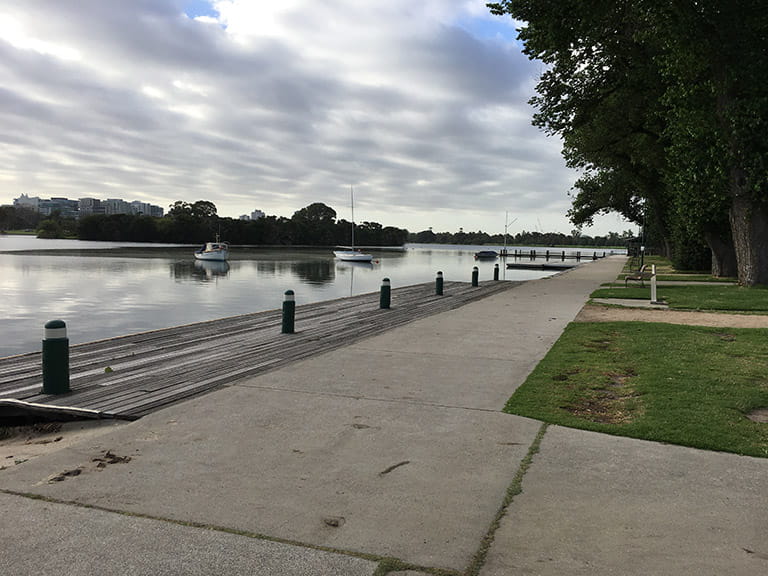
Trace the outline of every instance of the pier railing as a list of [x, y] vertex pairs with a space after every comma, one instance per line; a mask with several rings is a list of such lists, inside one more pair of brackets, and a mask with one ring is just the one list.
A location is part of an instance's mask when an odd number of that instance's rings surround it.
[[514, 251], [501, 251], [498, 255], [509, 258], [534, 260], [543, 258], [545, 261], [556, 260], [564, 261], [569, 260], [574, 260], [579, 262], [583, 259], [595, 260], [606, 257], [606, 252], [593, 251], [592, 253], [579, 251], [569, 251], [563, 250], [559, 251], [547, 249], [545, 250], [538, 250], [532, 249], [527, 251], [514, 249]]

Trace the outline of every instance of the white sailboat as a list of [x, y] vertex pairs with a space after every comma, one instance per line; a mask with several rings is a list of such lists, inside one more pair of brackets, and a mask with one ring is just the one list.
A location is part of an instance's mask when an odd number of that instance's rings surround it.
[[197, 260], [208, 261], [215, 261], [222, 262], [227, 260], [229, 255], [229, 245], [225, 242], [220, 242], [218, 233], [215, 242], [208, 242], [193, 254]]
[[351, 208], [352, 218], [352, 223], [351, 246], [341, 246], [339, 250], [334, 250], [334, 254], [336, 258], [342, 261], [355, 262], [372, 262], [372, 255], [360, 251], [355, 248], [354, 234], [355, 232], [353, 188], [350, 187]]

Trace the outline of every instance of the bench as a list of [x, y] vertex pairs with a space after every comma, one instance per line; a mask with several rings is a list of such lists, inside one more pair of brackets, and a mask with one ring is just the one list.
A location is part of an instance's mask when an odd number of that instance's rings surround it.
[[638, 271], [630, 273], [625, 276], [625, 286], [626, 288], [628, 281], [639, 281], [643, 287], [644, 285], [644, 281], [650, 279], [652, 275], [651, 271], [647, 265], [643, 265]]

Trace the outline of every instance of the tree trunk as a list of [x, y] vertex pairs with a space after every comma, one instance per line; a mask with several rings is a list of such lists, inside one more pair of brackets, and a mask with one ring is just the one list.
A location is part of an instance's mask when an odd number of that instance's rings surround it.
[[768, 284], [768, 210], [752, 201], [747, 193], [735, 193], [732, 198], [732, 203], [730, 211], [730, 219], [738, 270], [738, 283], [745, 286], [752, 286], [758, 284]]
[[738, 271], [735, 248], [731, 239], [723, 239], [719, 235], [712, 232], [705, 232], [705, 240], [712, 253], [712, 275], [718, 277], [737, 277]]

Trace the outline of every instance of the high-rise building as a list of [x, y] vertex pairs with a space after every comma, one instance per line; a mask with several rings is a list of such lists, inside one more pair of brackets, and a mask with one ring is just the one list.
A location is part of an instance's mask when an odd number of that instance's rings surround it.
[[124, 214], [131, 214], [131, 205], [127, 202], [121, 199], [108, 199], [102, 202], [105, 209], [105, 214], [109, 215]]
[[83, 216], [98, 214], [105, 214], [105, 209], [102, 205], [100, 199], [90, 198], [79, 198], [79, 207], [80, 215]]
[[151, 215], [151, 206], [149, 203], [138, 201], [131, 201], [131, 213], [135, 215]]
[[111, 215], [118, 214], [141, 214], [159, 218], [165, 214], [162, 207], [139, 201], [127, 202], [121, 199], [113, 199], [102, 200], [94, 198], [82, 198], [75, 200], [60, 197], [48, 199], [41, 199], [37, 197], [31, 197], [23, 194], [18, 198], [14, 199], [13, 206], [32, 209], [44, 216], [49, 216], [57, 210], [63, 217], [76, 219], [82, 216], [101, 214]]
[[54, 212], [58, 212], [62, 217], [69, 218], [78, 218], [79, 214], [78, 207], [78, 201], [60, 197], [56, 197], [49, 200], [41, 199], [38, 203], [38, 212], [44, 216], [51, 216]]
[[37, 197], [30, 197], [23, 193], [19, 198], [14, 199], [13, 205], [19, 207], [25, 207], [34, 209], [36, 211], [38, 210], [40, 199]]

